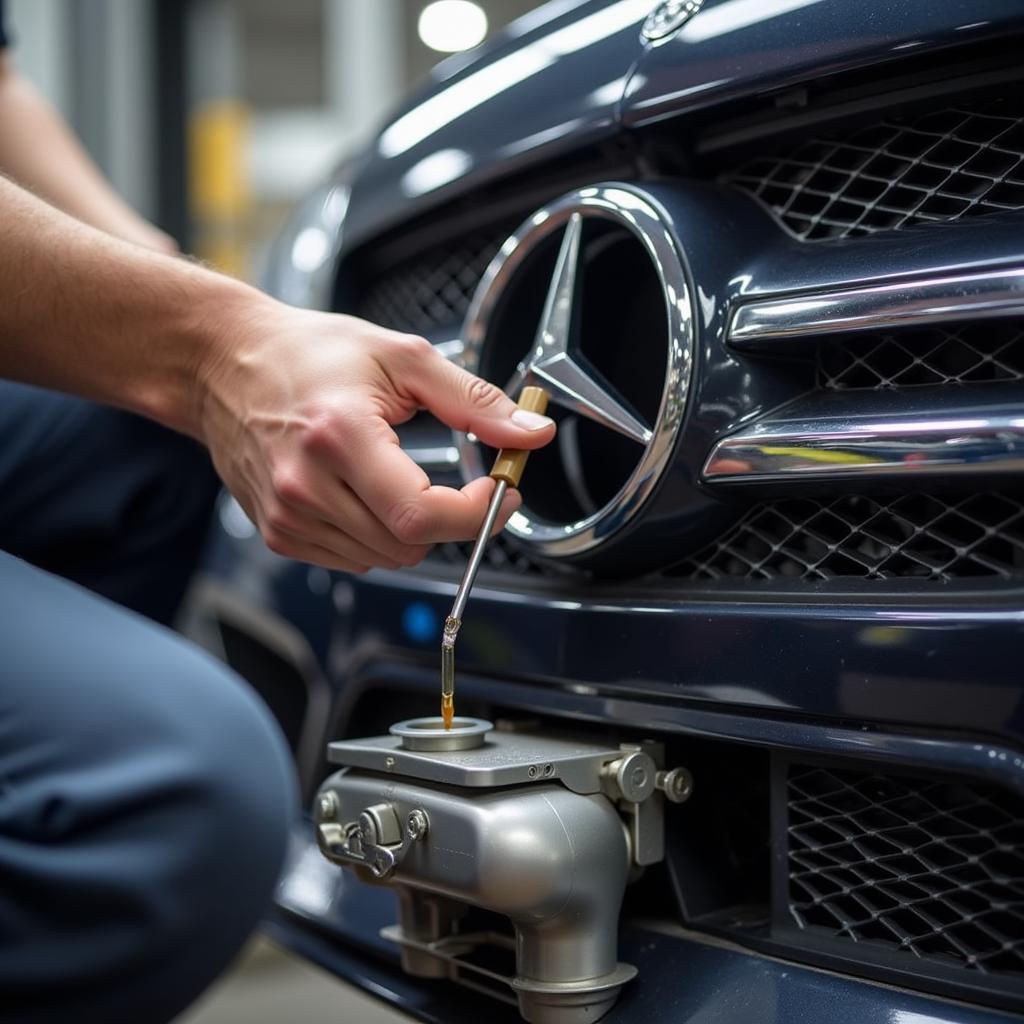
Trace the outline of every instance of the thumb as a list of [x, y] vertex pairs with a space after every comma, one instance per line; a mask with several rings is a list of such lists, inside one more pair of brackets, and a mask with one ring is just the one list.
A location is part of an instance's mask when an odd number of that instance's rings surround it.
[[521, 409], [498, 387], [456, 366], [437, 353], [428, 363], [427, 371], [416, 385], [416, 398], [422, 405], [453, 429], [473, 433], [485, 444], [495, 448], [534, 449], [547, 444], [555, 435], [555, 422], [547, 416]]

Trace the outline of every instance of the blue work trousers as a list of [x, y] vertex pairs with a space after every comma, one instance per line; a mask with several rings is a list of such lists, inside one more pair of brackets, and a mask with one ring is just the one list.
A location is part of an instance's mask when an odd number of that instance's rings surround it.
[[170, 622], [197, 559], [217, 484], [204, 451], [190, 440], [126, 413], [26, 386], [0, 383], [0, 1024], [158, 1024], [176, 1017], [229, 962], [266, 908], [281, 865], [296, 798], [291, 761], [277, 725], [246, 684], [205, 654], [156, 622]]

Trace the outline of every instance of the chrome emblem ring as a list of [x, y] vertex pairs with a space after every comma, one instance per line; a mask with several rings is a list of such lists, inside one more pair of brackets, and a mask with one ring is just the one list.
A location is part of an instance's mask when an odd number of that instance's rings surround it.
[[[630, 438], [637, 446], [637, 463], [615, 495], [599, 509], [572, 522], [555, 522], [534, 514], [526, 503], [510, 520], [507, 530], [541, 554], [556, 558], [577, 556], [600, 546], [637, 516], [654, 490], [670, 459], [683, 415], [691, 376], [693, 337], [693, 313], [686, 271], [665, 217], [655, 199], [639, 187], [630, 184], [606, 183], [573, 191], [536, 212], [505, 243], [487, 269], [474, 296], [464, 325], [462, 365], [478, 373], [497, 305], [505, 289], [530, 265], [539, 245], [560, 232], [561, 244], [532, 346], [523, 356], [505, 390], [514, 397], [525, 384], [537, 384], [547, 389], [552, 403]], [[663, 298], [667, 332], [664, 365], [651, 365], [651, 373], [665, 374], [657, 417], [649, 423], [618, 395], [613, 384], [590, 370], [588, 361], [575, 353], [572, 328], [588, 282], [578, 272], [585, 221], [598, 217], [627, 230], [641, 244], [656, 273]], [[468, 435], [457, 435], [463, 476], [467, 481], [486, 472], [478, 445]]]

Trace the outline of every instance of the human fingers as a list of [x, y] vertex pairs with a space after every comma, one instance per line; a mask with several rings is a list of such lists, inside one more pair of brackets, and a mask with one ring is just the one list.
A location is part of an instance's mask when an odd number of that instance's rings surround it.
[[[488, 477], [473, 481], [460, 490], [432, 485], [425, 472], [402, 451], [392, 430], [382, 421], [362, 420], [354, 428], [348, 444], [341, 445], [324, 438], [325, 444], [334, 450], [322, 454], [334, 459], [340, 475], [379, 520], [390, 534], [403, 544], [418, 545], [470, 539], [478, 532], [495, 484]], [[498, 521], [503, 525], [520, 502], [519, 493], [513, 490], [505, 497]]]
[[[401, 563], [370, 549], [338, 528], [315, 517], [308, 516], [294, 509], [272, 503], [263, 516], [261, 533], [269, 548], [278, 553], [286, 553], [285, 548], [295, 549], [297, 545], [307, 549], [319, 551], [322, 558], [330, 557], [347, 571], [364, 571], [369, 568], [377, 567], [395, 569], [400, 567]], [[327, 564], [321, 560], [318, 564]]]
[[392, 562], [396, 565], [409, 566], [418, 564], [429, 551], [429, 545], [404, 544], [391, 534], [365, 504], [336, 473], [336, 467], [311, 460], [303, 470], [295, 471], [284, 468], [274, 474], [274, 488], [277, 499], [289, 508], [339, 530], [361, 544], [373, 554], [373, 564]]
[[498, 387], [460, 368], [434, 351], [424, 352], [413, 379], [402, 382], [420, 404], [453, 429], [474, 433], [484, 443], [496, 448], [534, 449], [549, 443], [555, 435], [555, 423], [550, 417], [522, 409]]
[[261, 532], [265, 543], [270, 550], [281, 556], [335, 570], [358, 574], [368, 571], [369, 565], [352, 561], [339, 555], [335, 552], [312, 542], [306, 541], [286, 533], [265, 528]]

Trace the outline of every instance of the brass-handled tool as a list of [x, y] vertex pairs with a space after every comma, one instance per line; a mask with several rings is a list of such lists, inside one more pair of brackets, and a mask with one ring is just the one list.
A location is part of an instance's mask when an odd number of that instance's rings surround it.
[[[454, 647], [467, 599], [480, 565], [485, 547], [492, 531], [508, 487], [518, 486], [529, 454], [529, 450], [501, 449], [489, 475], [496, 480], [496, 485], [479, 533], [471, 553], [451, 610], [444, 624], [441, 646], [441, 710], [445, 729], [450, 729], [454, 715]], [[520, 408], [542, 414], [547, 409], [548, 395], [542, 387], [528, 386], [523, 388], [517, 403]]]

